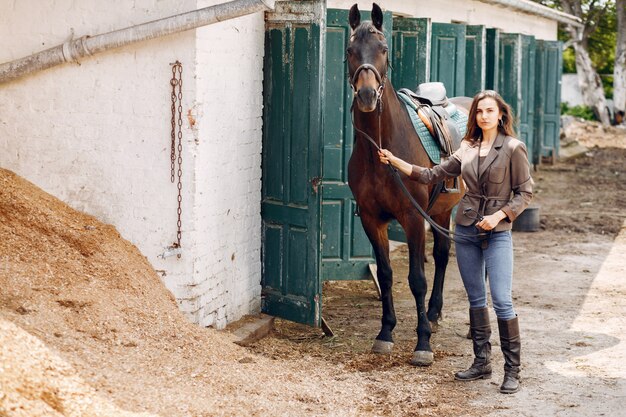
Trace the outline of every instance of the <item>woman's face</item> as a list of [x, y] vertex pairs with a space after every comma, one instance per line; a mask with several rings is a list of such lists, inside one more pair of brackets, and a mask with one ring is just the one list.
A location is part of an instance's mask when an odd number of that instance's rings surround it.
[[477, 107], [476, 117], [476, 121], [479, 127], [484, 131], [493, 129], [497, 128], [499, 120], [501, 116], [499, 108], [497, 103], [494, 98], [489, 97], [485, 97], [478, 102]]

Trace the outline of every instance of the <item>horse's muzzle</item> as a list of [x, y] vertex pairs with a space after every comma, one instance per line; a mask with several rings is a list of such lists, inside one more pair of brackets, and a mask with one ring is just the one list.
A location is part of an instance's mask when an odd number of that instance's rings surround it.
[[376, 89], [369, 87], [363, 87], [357, 91], [356, 96], [357, 100], [357, 104], [360, 111], [365, 112], [371, 112], [375, 110], [377, 106], [378, 98], [378, 93]]

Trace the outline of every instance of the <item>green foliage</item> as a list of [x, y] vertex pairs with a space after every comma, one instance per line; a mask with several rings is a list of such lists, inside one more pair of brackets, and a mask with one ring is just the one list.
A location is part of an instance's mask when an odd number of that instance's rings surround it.
[[597, 120], [595, 116], [594, 112], [591, 108], [587, 106], [581, 105], [570, 107], [567, 102], [561, 102], [561, 115], [569, 115], [587, 120]]
[[597, 24], [596, 30], [588, 37], [588, 49], [593, 63], [599, 74], [612, 74], [613, 72], [615, 57], [615, 48], [617, 40], [617, 16], [615, 3], [610, 1], [607, 11]]
[[573, 48], [569, 47], [563, 51], [563, 73], [569, 73], [569, 74], [577, 72], [576, 68], [575, 59], [575, 53]]

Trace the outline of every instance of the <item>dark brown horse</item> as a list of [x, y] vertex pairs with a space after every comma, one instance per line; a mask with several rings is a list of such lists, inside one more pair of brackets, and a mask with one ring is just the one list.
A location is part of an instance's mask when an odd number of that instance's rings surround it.
[[[356, 4], [350, 9], [349, 22], [353, 30], [346, 53], [351, 82], [355, 95], [353, 107], [356, 138], [348, 169], [349, 185], [359, 207], [362, 224], [375, 253], [382, 303], [382, 326], [371, 351], [378, 353], [389, 353], [393, 345], [392, 332], [396, 324], [392, 293], [392, 270], [390, 264], [387, 226], [392, 219], [397, 219], [405, 231], [408, 243], [410, 263], [408, 281], [417, 306], [417, 344], [410, 363], [417, 365], [430, 365], [434, 361], [430, 344], [431, 322], [436, 323], [442, 313], [444, 276], [449, 256], [450, 240], [435, 232], [433, 254], [436, 268], [433, 287], [427, 313], [425, 306], [427, 284], [424, 269], [425, 239], [425, 223], [394, 181], [389, 168], [379, 162], [376, 146], [368, 140], [368, 135], [383, 148], [389, 149], [392, 153], [410, 163], [428, 167], [432, 164], [413, 127], [405, 106], [399, 99], [387, 75], [389, 57], [387, 41], [382, 32], [383, 16], [380, 6], [373, 4], [372, 21], [361, 22], [359, 9]], [[452, 209], [462, 196], [462, 192], [442, 194], [428, 214], [439, 225], [448, 229]], [[404, 177], [402, 181], [418, 203], [425, 209], [428, 203], [431, 186], [423, 185]], [[469, 107], [467, 97], [454, 102], [465, 108]]]

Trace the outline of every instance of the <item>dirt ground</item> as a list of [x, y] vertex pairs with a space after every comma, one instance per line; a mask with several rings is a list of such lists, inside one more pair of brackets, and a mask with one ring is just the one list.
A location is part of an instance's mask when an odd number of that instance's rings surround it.
[[[371, 282], [333, 282], [325, 284], [323, 315], [336, 335], [326, 339], [318, 332], [283, 321], [278, 323], [274, 335], [256, 344], [255, 353], [297, 360], [302, 354], [311, 354], [371, 377], [367, 395], [379, 399], [371, 415], [506, 416], [622, 416], [626, 395], [626, 260], [626, 130], [602, 127], [596, 124], [573, 123], [563, 144], [567, 146], [577, 141], [590, 150], [576, 159], [551, 165], [542, 165], [532, 174], [536, 183], [533, 205], [540, 207], [541, 230], [533, 233], [514, 232], [515, 271], [514, 280], [514, 302], [520, 321], [523, 345], [523, 389], [514, 396], [502, 395], [497, 391], [503, 374], [495, 316], [492, 310], [493, 344], [495, 363], [493, 380], [468, 383], [454, 382], [453, 373], [471, 363], [471, 342], [465, 338], [468, 322], [467, 303], [455, 260], [451, 258], [445, 285], [444, 318], [432, 339], [436, 363], [430, 368], [413, 368], [408, 362], [415, 343], [416, 312], [406, 278], [408, 271], [407, 247], [403, 244], [391, 254], [394, 276], [394, 298], [398, 319], [394, 337], [396, 344], [389, 358], [369, 354], [373, 339], [379, 330], [380, 304]], [[426, 265], [427, 276], [433, 279], [434, 265], [432, 261]]]
[[[545, 416], [621, 416], [626, 399], [626, 206], [626, 131], [585, 125], [573, 128], [566, 142], [577, 139], [590, 149], [581, 157], [535, 171], [535, 203], [541, 207], [542, 230], [534, 233], [514, 233], [516, 262], [514, 296], [523, 338], [523, 389], [515, 395], [505, 396], [496, 392], [502, 375], [502, 360], [494, 332], [494, 379], [463, 384], [453, 381], [453, 372], [471, 363], [471, 346], [467, 338], [467, 305], [454, 258], [450, 261], [445, 290], [444, 318], [432, 341], [436, 362], [429, 368], [415, 368], [408, 364], [415, 341], [415, 307], [406, 282], [407, 248], [401, 246], [392, 253], [395, 278], [394, 295], [398, 319], [394, 352], [387, 357], [368, 353], [379, 327], [380, 307], [373, 285], [367, 281], [325, 283], [323, 314], [336, 335], [326, 338], [320, 331], [277, 319], [272, 335], [247, 348], [235, 345], [229, 332], [201, 329], [187, 322], [145, 258], [112, 228], [74, 210], [8, 171], [0, 170], [0, 416], [210, 416], [219, 415], [344, 416]], [[427, 275], [432, 278], [433, 261], [426, 265]]]

